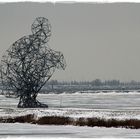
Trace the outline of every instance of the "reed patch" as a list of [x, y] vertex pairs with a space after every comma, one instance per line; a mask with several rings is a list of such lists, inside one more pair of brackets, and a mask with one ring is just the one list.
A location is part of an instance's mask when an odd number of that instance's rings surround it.
[[139, 129], [140, 127], [140, 120], [136, 119], [116, 120], [118, 119], [107, 119], [94, 117], [92, 118], [83, 118], [83, 117], [75, 119], [70, 117], [58, 116], [45, 116], [37, 118], [34, 114], [29, 114], [27, 115], [22, 116], [8, 117], [0, 117], [0, 123], [17, 123], [15, 122], [22, 123], [27, 123], [43, 125], [70, 125], [79, 126], [83, 126], [96, 127], [94, 126], [103, 127], [120, 127], [124, 128]]

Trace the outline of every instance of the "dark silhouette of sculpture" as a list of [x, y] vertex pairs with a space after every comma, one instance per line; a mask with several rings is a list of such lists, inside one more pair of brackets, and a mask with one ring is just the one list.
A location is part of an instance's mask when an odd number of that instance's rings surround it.
[[38, 17], [33, 23], [31, 27], [32, 35], [26, 36], [23, 37], [14, 43], [12, 45], [6, 52], [6, 54], [2, 57], [1, 64], [1, 76], [3, 88], [3, 90], [11, 96], [17, 97], [21, 98], [19, 100], [18, 107], [22, 108], [31, 107], [49, 107], [45, 104], [43, 104], [39, 102], [36, 98], [38, 93], [41, 89], [51, 77], [53, 73], [56, 68], [61, 69], [65, 69], [66, 65], [63, 54], [60, 52], [54, 51], [48, 47], [47, 42], [48, 42], [51, 35], [51, 26], [47, 18], [42, 17]]

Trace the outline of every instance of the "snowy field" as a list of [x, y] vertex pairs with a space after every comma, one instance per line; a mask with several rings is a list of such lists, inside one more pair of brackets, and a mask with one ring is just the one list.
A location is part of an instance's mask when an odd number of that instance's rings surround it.
[[[38, 96], [38, 100], [43, 102], [49, 105], [49, 107], [54, 108], [62, 108], [60, 107], [67, 108], [82, 108], [89, 109], [114, 110], [136, 110], [140, 110], [140, 92], [133, 92], [125, 93], [111, 92], [105, 93], [101, 92], [99, 93], [75, 93], [71, 94], [67, 93], [57, 94], [39, 94]], [[2, 95], [0, 95], [0, 108], [6, 107], [7, 108], [11, 107], [14, 108], [17, 106], [18, 100], [19, 99], [7, 98], [6, 98]]]
[[139, 129], [133, 130], [135, 129], [116, 128], [94, 127], [86, 127], [70, 126], [72, 125], [66, 126], [47, 125], [43, 125], [25, 124], [16, 123], [14, 124], [9, 124], [3, 123], [5, 124], [1, 124], [0, 129], [0, 138], [9, 136], [12, 137], [37, 137], [35, 138], [47, 137], [60, 138], [58, 137], [65, 138], [63, 137], [68, 138], [140, 138], [140, 131]]
[[38, 99], [40, 101], [45, 103], [49, 105], [49, 109], [20, 109], [16, 107], [18, 103], [18, 99], [10, 98], [5, 98], [5, 96], [1, 95], [0, 96], [0, 116], [18, 116], [27, 114], [32, 113], [36, 114], [37, 117], [44, 116], [52, 116], [50, 115], [57, 116], [80, 117], [96, 117], [105, 118], [126, 119], [140, 119], [140, 93], [136, 92], [122, 93], [111, 92], [109, 93], [76, 93], [70, 94], [66, 93], [60, 94], [39, 94]]
[[140, 93], [138, 92], [120, 93], [115, 92], [111, 92], [105, 93], [102, 92], [98, 93], [76, 93], [70, 94], [66, 93], [60, 94], [56, 94], [40, 95], [39, 98], [41, 100], [44, 102], [45, 102], [51, 107], [56, 107], [75, 108], [84, 108], [91, 109], [114, 110], [140, 110]]
[[[38, 117], [45, 116], [66, 116], [74, 118], [85, 117], [95, 117], [108, 119], [113, 118], [122, 120], [123, 119], [140, 119], [140, 92], [118, 93], [114, 92], [104, 93], [75, 93], [71, 94], [67, 93], [59, 94], [39, 94], [38, 100], [45, 103], [49, 105], [49, 109], [20, 109], [16, 107], [18, 103], [18, 99], [6, 98], [2, 95], [0, 95], [0, 117], [9, 116], [19, 116], [27, 114], [34, 114]], [[3, 137], [7, 135], [13, 136], [17, 135], [32, 136], [30, 135], [36, 136], [61, 137], [118, 137], [136, 137], [140, 138], [140, 129], [136, 129], [114, 128], [94, 127], [62, 126], [52, 126], [44, 125], [22, 124], [14, 123], [16, 124], [4, 124], [0, 123], [0, 136]]]

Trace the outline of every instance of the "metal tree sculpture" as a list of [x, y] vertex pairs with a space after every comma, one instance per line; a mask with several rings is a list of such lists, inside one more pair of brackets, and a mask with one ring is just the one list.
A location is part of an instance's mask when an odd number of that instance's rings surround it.
[[18, 107], [24, 107], [22, 108], [31, 107], [49, 107], [45, 104], [43, 104], [39, 102], [36, 98], [38, 93], [45, 84], [50, 78], [54, 72], [55, 68], [61, 69], [65, 69], [66, 65], [63, 54], [60, 52], [54, 51], [48, 47], [47, 43], [51, 35], [51, 26], [47, 18], [42, 17], [38, 17], [33, 23], [31, 27], [32, 33], [32, 35], [26, 36], [23, 37], [14, 43], [13, 44], [6, 52], [6, 54], [2, 57], [1, 64], [1, 74], [2, 84], [4, 88], [4, 91], [8, 92], [9, 94], [15, 97], [19, 97], [20, 99], [19, 100]]

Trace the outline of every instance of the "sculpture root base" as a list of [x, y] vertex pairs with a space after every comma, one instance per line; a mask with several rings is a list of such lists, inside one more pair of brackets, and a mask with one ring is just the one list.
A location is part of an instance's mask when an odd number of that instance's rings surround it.
[[20, 108], [48, 108], [48, 105], [38, 102], [40, 101], [35, 100], [31, 99], [33, 100], [20, 101], [17, 107]]

